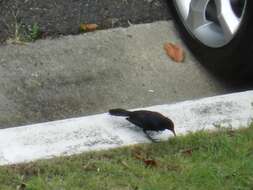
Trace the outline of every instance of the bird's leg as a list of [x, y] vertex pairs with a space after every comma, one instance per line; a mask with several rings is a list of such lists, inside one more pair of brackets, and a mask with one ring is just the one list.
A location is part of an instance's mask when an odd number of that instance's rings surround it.
[[149, 140], [150, 140], [155, 143], [158, 142], [152, 138], [147, 132], [144, 128], [143, 131], [145, 133]]

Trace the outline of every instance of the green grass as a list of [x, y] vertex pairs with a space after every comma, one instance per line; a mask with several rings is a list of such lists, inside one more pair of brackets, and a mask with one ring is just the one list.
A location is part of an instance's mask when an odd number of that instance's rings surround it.
[[[68, 157], [51, 159], [28, 164], [0, 167], [0, 189], [7, 190], [17, 189], [36, 190], [93, 190], [144, 190], [195, 189], [212, 190], [216, 189], [231, 190], [235, 189], [240, 190], [253, 189], [253, 126], [248, 128], [236, 131], [221, 129], [216, 133], [212, 133], [200, 132], [182, 137], [173, 138], [166, 142], [147, 144], [91, 153]], [[151, 159], [152, 165], [146, 165], [142, 159]], [[16, 187], [24, 182], [25, 189]]]
[[34, 23], [31, 27], [30, 25], [29, 31], [27, 35], [28, 40], [33, 41], [37, 40], [37, 39], [41, 38], [41, 34], [42, 34], [41, 30], [38, 24], [36, 23]]
[[42, 36], [42, 32], [38, 24], [36, 23], [35, 23], [31, 25], [26, 25], [22, 23], [16, 21], [14, 27], [15, 25], [14, 29], [13, 36], [7, 40], [7, 43], [14, 44], [24, 45], [27, 42], [33, 42], [41, 38]]

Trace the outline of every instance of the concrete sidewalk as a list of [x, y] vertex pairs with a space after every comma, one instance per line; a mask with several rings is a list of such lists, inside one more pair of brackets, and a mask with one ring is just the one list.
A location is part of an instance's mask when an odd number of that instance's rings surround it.
[[[85, 117], [76, 118], [33, 125], [14, 128], [4, 129], [0, 130], [0, 165], [12, 164], [31, 161], [39, 159], [51, 158], [55, 156], [59, 156], [70, 155], [80, 153], [87, 151], [105, 149], [139, 143], [145, 143], [149, 141], [141, 130], [131, 124], [125, 118], [111, 116], [107, 113], [102, 114]], [[187, 101], [170, 105], [161, 105], [145, 108], [146, 109], [159, 112], [171, 118], [175, 125], [175, 130], [178, 135], [183, 135], [189, 132], [193, 132], [199, 130], [213, 130], [220, 126], [232, 128], [245, 127], [251, 123], [253, 118], [253, 109], [252, 105], [253, 97], [253, 91], [238, 93], [212, 97], [193, 101]], [[172, 136], [170, 131], [165, 131], [160, 135], [155, 136], [162, 140], [166, 140]]]
[[185, 62], [179, 64], [171, 61], [164, 52], [163, 46], [165, 42], [175, 42], [183, 45], [174, 28], [172, 22], [158, 22], [149, 24], [134, 25], [128, 28], [119, 28], [110, 30], [98, 31], [77, 36], [68, 36], [52, 40], [48, 39], [21, 46], [10, 45], [0, 48], [0, 128], [4, 128], [22, 125], [49, 121], [106, 112], [109, 108], [118, 107], [130, 108], [141, 107], [174, 102], [226, 93], [229, 90], [213, 77], [192, 57], [187, 49]]

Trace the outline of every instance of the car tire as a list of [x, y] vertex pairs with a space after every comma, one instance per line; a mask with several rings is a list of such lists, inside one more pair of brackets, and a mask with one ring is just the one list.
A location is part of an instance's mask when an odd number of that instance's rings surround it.
[[189, 48], [190, 50], [200, 62], [202, 64], [215, 74], [223, 78], [229, 78], [252, 79], [253, 75], [253, 63], [252, 65], [253, 57], [253, 1], [247, 0], [244, 8], [244, 12], [239, 26], [236, 32], [233, 37], [228, 43], [218, 47], [212, 47], [208, 46], [202, 42], [191, 33], [185, 24], [179, 12], [175, 3], [176, 0], [169, 0], [168, 3], [173, 17], [180, 34], [183, 40]]

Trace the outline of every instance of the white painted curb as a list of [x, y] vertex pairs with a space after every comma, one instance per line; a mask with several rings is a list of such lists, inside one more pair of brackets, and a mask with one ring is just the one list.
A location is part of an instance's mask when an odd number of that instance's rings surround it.
[[[135, 127], [122, 117], [115, 117], [105, 113], [102, 114], [78, 118], [69, 119], [19, 127], [4, 129], [0, 130], [0, 165], [12, 164], [26, 162], [41, 159], [50, 158], [57, 156], [70, 155], [92, 150], [97, 150], [111, 148], [139, 143], [150, 142], [141, 130]], [[169, 117], [174, 121], [177, 134], [184, 134], [198, 130], [205, 129], [215, 129], [215, 125], [221, 125], [225, 127], [231, 127], [235, 128], [247, 126], [251, 123], [253, 115], [253, 109], [252, 105], [253, 99], [253, 91], [244, 92], [218, 96], [191, 101], [187, 101], [170, 105], [159, 105], [142, 109], [157, 111]], [[168, 131], [166, 131], [158, 137], [165, 140], [173, 135]]]

